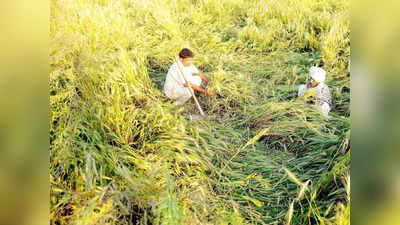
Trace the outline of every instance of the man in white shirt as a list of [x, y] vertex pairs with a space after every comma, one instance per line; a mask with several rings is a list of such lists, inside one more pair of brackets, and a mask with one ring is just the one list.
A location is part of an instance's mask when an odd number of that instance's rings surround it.
[[324, 83], [326, 76], [326, 71], [321, 68], [312, 66], [309, 71], [310, 73], [310, 82], [306, 85], [300, 85], [299, 88], [298, 92], [298, 96], [302, 95], [307, 89], [312, 88], [316, 91], [317, 95], [317, 104], [320, 110], [323, 114], [323, 115], [327, 117], [329, 112], [331, 109], [332, 105], [331, 94], [328, 86]]
[[[208, 78], [201, 72], [192, 64], [194, 56], [193, 52], [186, 48], [185, 48], [180, 51], [179, 56], [179, 60], [173, 64], [169, 69], [167, 75], [164, 87], [164, 92], [167, 97], [175, 101], [178, 105], [182, 104], [192, 97], [192, 96], [188, 87], [189, 85], [195, 91], [207, 95], [208, 97], [212, 97], [215, 94], [200, 87], [202, 80], [208, 84], [209, 82]], [[184, 79], [180, 70], [183, 72], [188, 82], [187, 84]]]

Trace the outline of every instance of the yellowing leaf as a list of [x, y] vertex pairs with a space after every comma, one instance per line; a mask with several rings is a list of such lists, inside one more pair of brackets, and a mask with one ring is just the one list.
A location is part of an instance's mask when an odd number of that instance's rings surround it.
[[250, 201], [258, 207], [262, 207], [263, 205], [264, 204], [260, 201], [256, 199], [246, 196], [242, 196], [242, 198]]
[[290, 225], [291, 223], [292, 218], [293, 214], [293, 209], [294, 201], [292, 201], [289, 207], [289, 209], [286, 215], [286, 225]]
[[303, 184], [302, 185], [298, 195], [296, 199], [297, 201], [301, 200], [302, 196], [303, 197], [305, 190], [307, 190], [308, 184], [312, 181], [308, 180]]
[[296, 178], [296, 176], [290, 171], [286, 168], [284, 168], [285, 172], [286, 172], [290, 179], [291, 180], [295, 183], [299, 185], [300, 186], [302, 186], [302, 182]]

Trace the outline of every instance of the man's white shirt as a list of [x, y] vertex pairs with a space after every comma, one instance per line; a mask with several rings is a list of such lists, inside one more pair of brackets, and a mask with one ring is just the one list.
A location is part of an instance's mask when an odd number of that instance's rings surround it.
[[[176, 100], [176, 99], [181, 98], [189, 99], [192, 96], [188, 87], [184, 87], [185, 81], [180, 71], [176, 62], [169, 68], [167, 75], [164, 87], [164, 92], [168, 98]], [[192, 83], [198, 86], [201, 84], [201, 78], [198, 76], [193, 76], [194, 73], [198, 73], [200, 71], [192, 64], [186, 68], [183, 64], [179, 61], [179, 66], [184, 74], [188, 82]]]

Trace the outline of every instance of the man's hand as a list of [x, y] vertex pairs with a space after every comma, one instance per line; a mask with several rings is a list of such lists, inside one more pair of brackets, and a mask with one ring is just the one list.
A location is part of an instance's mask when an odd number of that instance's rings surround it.
[[214, 92], [210, 91], [208, 91], [204, 89], [193, 84], [191, 84], [189, 83], [193, 90], [200, 93], [204, 94], [209, 97], [213, 97], [215, 94]]
[[184, 84], [184, 88], [185, 87], [193, 86], [188, 82], [185, 82]]
[[196, 75], [200, 76], [201, 79], [206, 82], [207, 86], [209, 83], [209, 79], [200, 71], [197, 73], [193, 73]]
[[212, 97], [216, 94], [214, 92], [210, 91], [205, 91], [205, 95], [207, 95], [208, 97]]

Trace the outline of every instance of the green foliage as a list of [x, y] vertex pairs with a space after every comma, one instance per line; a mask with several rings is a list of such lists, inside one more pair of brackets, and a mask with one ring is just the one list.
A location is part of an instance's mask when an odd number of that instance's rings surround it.
[[[152, 0], [122, 1], [100, 0], [83, 0], [79, 1], [51, 1], [50, 142], [51, 224], [285, 224], [349, 224], [350, 200], [349, 172], [350, 158], [349, 142], [350, 138], [349, 15], [349, 2], [345, 0], [314, 1], [208, 0], [167, 0], [162, 3]], [[195, 51], [195, 65], [209, 76], [213, 85], [209, 88], [219, 95], [215, 98], [198, 97], [208, 117], [202, 121], [185, 121], [184, 115], [198, 112], [191, 99], [182, 107], [176, 107], [161, 93], [166, 73], [175, 56], [183, 46]], [[297, 85], [306, 83], [308, 67], [320, 64], [327, 70], [327, 83], [332, 92], [334, 104], [329, 118], [325, 118], [314, 108], [305, 103], [309, 95], [297, 99]]]

